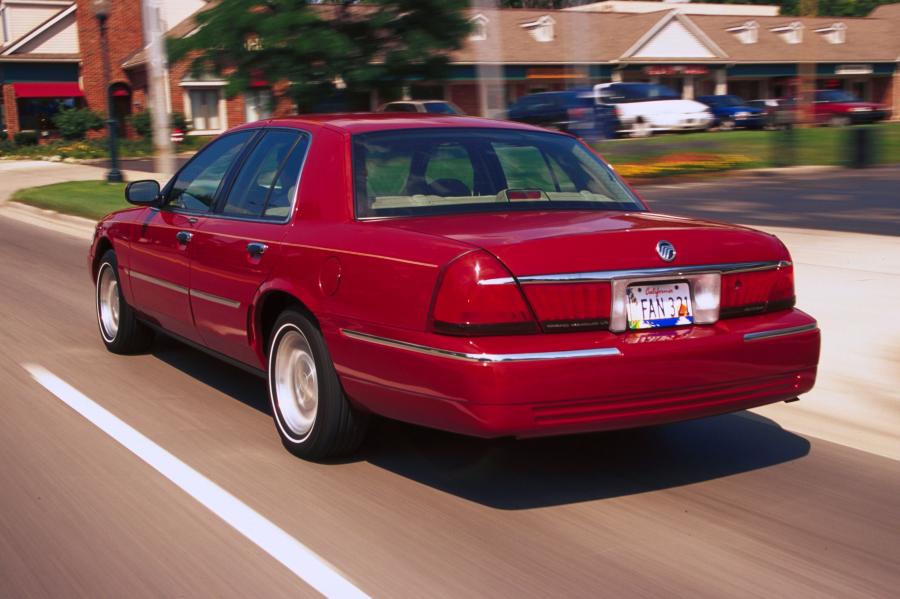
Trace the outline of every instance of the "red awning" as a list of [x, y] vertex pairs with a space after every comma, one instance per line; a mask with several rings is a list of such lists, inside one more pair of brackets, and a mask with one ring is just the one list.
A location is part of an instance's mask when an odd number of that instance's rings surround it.
[[84, 94], [77, 82], [44, 82], [40, 83], [14, 83], [13, 87], [17, 98], [70, 98], [83, 97]]

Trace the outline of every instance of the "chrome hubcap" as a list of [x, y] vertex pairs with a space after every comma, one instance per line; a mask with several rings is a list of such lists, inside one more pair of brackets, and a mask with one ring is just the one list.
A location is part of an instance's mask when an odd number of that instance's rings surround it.
[[315, 362], [311, 348], [305, 336], [297, 329], [292, 328], [283, 333], [279, 341], [275, 355], [274, 372], [274, 395], [285, 426], [291, 434], [300, 437], [306, 436], [312, 428], [316, 418], [318, 403], [318, 382]]
[[104, 264], [99, 275], [97, 292], [98, 298], [98, 315], [102, 332], [107, 341], [111, 341], [115, 339], [119, 328], [120, 302], [118, 283], [112, 268], [109, 264]]

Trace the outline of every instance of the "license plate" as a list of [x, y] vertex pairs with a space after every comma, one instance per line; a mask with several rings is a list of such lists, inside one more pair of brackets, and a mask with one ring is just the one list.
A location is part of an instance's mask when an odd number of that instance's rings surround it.
[[690, 286], [686, 281], [667, 283], [641, 284], [630, 285], [626, 288], [628, 328], [632, 330], [689, 325], [694, 322], [691, 300]]

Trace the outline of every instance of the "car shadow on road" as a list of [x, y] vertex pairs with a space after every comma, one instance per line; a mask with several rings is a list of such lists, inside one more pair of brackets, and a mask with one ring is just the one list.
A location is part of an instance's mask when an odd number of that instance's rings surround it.
[[153, 356], [193, 378], [267, 415], [271, 414], [264, 378], [256, 376], [164, 335], [157, 335], [151, 350]]
[[507, 510], [528, 509], [619, 497], [691, 484], [765, 468], [800, 458], [809, 453], [810, 443], [804, 438], [784, 430], [773, 422], [757, 415], [745, 412], [656, 427], [582, 435], [526, 440], [481, 440], [385, 421], [375, 430], [364, 449], [366, 459], [372, 464], [434, 488], [489, 507]]
[[[382, 419], [375, 420], [365, 444], [355, 456], [331, 462], [332, 466], [361, 461], [449, 494], [493, 508], [508, 510], [529, 509], [619, 497], [676, 487], [757, 470], [800, 458], [810, 453], [809, 441], [783, 429], [772, 421], [752, 413], [746, 412], [655, 427], [582, 435], [523, 440], [504, 439], [488, 440], [473, 438]], [[264, 380], [163, 336], [154, 343], [153, 356], [230, 397], [269, 416], [270, 412]]]

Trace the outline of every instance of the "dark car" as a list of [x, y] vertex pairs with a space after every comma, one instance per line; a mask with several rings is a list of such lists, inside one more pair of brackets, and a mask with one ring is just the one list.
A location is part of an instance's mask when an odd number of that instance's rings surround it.
[[855, 124], [871, 123], [886, 119], [890, 116], [889, 108], [876, 103], [863, 101], [852, 94], [841, 90], [831, 90], [819, 90], [815, 91], [814, 112], [816, 122], [833, 126], [843, 126]]
[[570, 90], [564, 91], [535, 93], [524, 96], [511, 105], [507, 113], [507, 119], [514, 121], [521, 122], [570, 133], [585, 138], [614, 138], [619, 126], [614, 107], [596, 102], [593, 92], [586, 90]]
[[765, 124], [765, 111], [761, 108], [753, 106], [736, 95], [707, 95], [698, 97], [698, 101], [708, 106], [715, 118], [715, 123], [721, 130], [729, 130], [737, 128], [762, 128]]
[[796, 102], [792, 99], [788, 98], [767, 98], [748, 101], [748, 105], [761, 110], [764, 112], [764, 127], [768, 129], [784, 129], [793, 127], [798, 121], [798, 111]]

